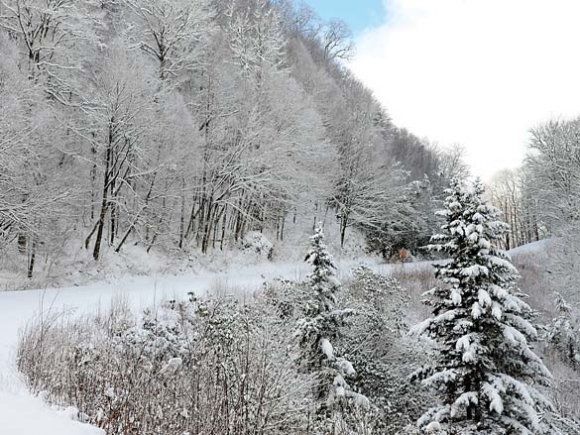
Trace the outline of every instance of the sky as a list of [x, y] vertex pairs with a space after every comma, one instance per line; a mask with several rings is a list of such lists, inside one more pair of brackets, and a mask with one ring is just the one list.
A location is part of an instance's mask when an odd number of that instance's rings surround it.
[[444, 146], [459, 143], [465, 147], [467, 160], [475, 174], [489, 180], [499, 169], [519, 167], [525, 155], [530, 129], [551, 119], [566, 119], [580, 115], [580, 57], [575, 44], [580, 44], [580, 0], [307, 0], [309, 4], [324, 18], [338, 17], [348, 22], [355, 34], [357, 49], [350, 67], [384, 105], [396, 125]]
[[355, 35], [360, 35], [367, 29], [380, 27], [384, 22], [386, 11], [382, 0], [305, 0], [305, 2], [317, 12], [319, 16], [326, 20], [335, 18], [339, 18], [348, 23], [350, 28]]

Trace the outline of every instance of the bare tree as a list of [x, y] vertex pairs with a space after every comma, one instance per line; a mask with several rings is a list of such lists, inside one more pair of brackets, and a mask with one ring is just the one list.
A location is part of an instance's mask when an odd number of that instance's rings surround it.
[[335, 19], [328, 22], [322, 31], [322, 41], [324, 53], [324, 58], [327, 60], [334, 60], [338, 59], [343, 60], [348, 60], [352, 56], [354, 48], [353, 36], [351, 31], [348, 26], [344, 21]]

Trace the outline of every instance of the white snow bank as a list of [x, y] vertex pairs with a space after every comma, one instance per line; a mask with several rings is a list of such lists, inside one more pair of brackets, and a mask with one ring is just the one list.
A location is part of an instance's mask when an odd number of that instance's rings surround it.
[[39, 400], [25, 393], [19, 394], [5, 392], [0, 390], [0, 435], [104, 435], [104, 431], [92, 426], [80, 423], [72, 420], [63, 413], [59, 413], [48, 407]]
[[552, 239], [543, 239], [538, 241], [537, 241], [524, 245], [518, 247], [510, 250], [507, 252], [513, 257], [514, 255], [531, 254], [545, 252], [547, 251], [551, 243], [555, 241]]

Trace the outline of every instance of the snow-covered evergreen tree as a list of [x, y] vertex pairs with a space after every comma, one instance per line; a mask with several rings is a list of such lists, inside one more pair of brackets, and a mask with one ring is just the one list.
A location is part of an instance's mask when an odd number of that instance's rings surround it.
[[311, 308], [317, 314], [331, 310], [336, 301], [335, 294], [341, 284], [336, 277], [337, 268], [332, 257], [324, 243], [324, 234], [322, 224], [320, 223], [311, 237], [311, 247], [304, 260], [313, 266], [313, 271], [308, 277], [309, 286], [313, 290], [316, 302], [315, 306]]
[[578, 369], [580, 364], [580, 327], [577, 316], [574, 315], [573, 308], [559, 293], [555, 293], [555, 300], [554, 302], [558, 315], [547, 328], [547, 339], [554, 347], [574, 369]]
[[340, 335], [340, 327], [345, 324], [345, 319], [354, 313], [351, 309], [336, 309], [336, 293], [341, 284], [336, 276], [336, 266], [324, 243], [324, 233], [321, 223], [311, 237], [311, 247], [305, 259], [309, 263], [313, 266], [313, 272], [308, 276], [307, 283], [308, 289], [312, 296], [305, 304], [304, 315], [298, 322], [298, 333], [302, 350], [302, 358], [310, 369], [318, 374], [319, 380], [316, 393], [321, 405], [321, 410], [331, 409], [334, 403], [348, 400], [364, 407], [368, 407], [369, 403], [366, 397], [351, 390], [345, 379], [356, 375], [356, 371], [351, 363], [343, 357], [339, 356], [333, 347], [332, 342]]
[[532, 310], [522, 299], [523, 294], [514, 285], [519, 276], [507, 254], [494, 246], [494, 241], [502, 238], [508, 230], [508, 225], [498, 219], [501, 212], [483, 202], [484, 187], [478, 179], [471, 188], [464, 188], [459, 179], [453, 179], [445, 203], [445, 210], [437, 213], [446, 219], [442, 226], [443, 234], [433, 235], [431, 249], [444, 252], [450, 260], [436, 266], [436, 276], [444, 284], [427, 292], [427, 304], [432, 307], [432, 317], [413, 328], [414, 332], [432, 338], [437, 344], [437, 357], [433, 364], [416, 372], [413, 377], [436, 389], [441, 395], [442, 403], [428, 410], [418, 422], [421, 427], [436, 421], [452, 426], [477, 428], [477, 433], [496, 434], [537, 434], [542, 433], [539, 412], [552, 407], [536, 386], [548, 384], [551, 376], [541, 360], [530, 348], [530, 344], [537, 336], [537, 331], [530, 321]]

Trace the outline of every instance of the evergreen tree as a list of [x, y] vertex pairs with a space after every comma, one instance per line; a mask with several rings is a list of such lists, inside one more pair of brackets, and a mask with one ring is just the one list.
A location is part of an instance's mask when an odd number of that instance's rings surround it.
[[364, 396], [351, 390], [345, 378], [356, 376], [356, 371], [350, 362], [343, 357], [339, 356], [333, 347], [332, 342], [340, 336], [340, 328], [345, 325], [346, 318], [353, 314], [353, 310], [336, 308], [336, 293], [341, 285], [336, 276], [336, 266], [324, 243], [324, 233], [321, 223], [311, 237], [311, 247], [305, 259], [309, 263], [313, 266], [313, 270], [307, 279], [308, 292], [313, 296], [306, 301], [303, 318], [298, 321], [298, 333], [302, 350], [302, 359], [311, 371], [317, 374], [319, 381], [315, 392], [320, 404], [319, 413], [324, 413], [329, 410], [337, 403], [344, 403], [348, 400], [368, 408], [368, 399]]
[[341, 284], [336, 277], [337, 268], [332, 257], [324, 243], [324, 234], [322, 224], [320, 223], [311, 237], [311, 247], [304, 260], [313, 266], [313, 271], [308, 277], [308, 284], [314, 293], [316, 302], [315, 307], [312, 307], [314, 314], [319, 314], [331, 310], [336, 302], [335, 294]]
[[571, 365], [576, 370], [580, 367], [580, 327], [578, 319], [574, 312], [572, 306], [559, 293], [555, 293], [555, 300], [554, 302], [558, 315], [548, 327], [546, 337], [567, 363]]
[[437, 343], [437, 357], [433, 364], [418, 371], [412, 377], [436, 389], [442, 397], [442, 403], [426, 412], [418, 424], [423, 426], [436, 421], [463, 428], [462, 433], [470, 433], [471, 428], [485, 434], [543, 434], [539, 414], [552, 406], [535, 386], [548, 384], [551, 375], [541, 360], [532, 350], [529, 343], [537, 338], [537, 332], [530, 322], [532, 310], [522, 299], [523, 294], [514, 286], [519, 275], [506, 253], [495, 248], [494, 242], [502, 238], [508, 230], [508, 225], [498, 220], [500, 212], [483, 202], [484, 187], [478, 179], [471, 188], [464, 188], [458, 179], [453, 179], [445, 203], [445, 210], [437, 213], [446, 219], [442, 226], [443, 234], [433, 236], [430, 249], [444, 252], [450, 261], [436, 265], [436, 277], [444, 284], [426, 292], [433, 316], [415, 327], [414, 332], [427, 336]]

